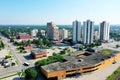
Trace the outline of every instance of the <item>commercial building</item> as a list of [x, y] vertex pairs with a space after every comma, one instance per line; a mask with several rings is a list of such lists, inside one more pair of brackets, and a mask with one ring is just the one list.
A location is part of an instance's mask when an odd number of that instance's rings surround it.
[[32, 37], [28, 34], [26, 33], [18, 33], [17, 37], [15, 37], [19, 40], [28, 40]]
[[47, 24], [47, 37], [52, 40], [59, 40], [59, 29], [56, 24], [52, 23], [54, 22], [50, 22], [48, 23]]
[[61, 40], [64, 39], [68, 38], [68, 30], [64, 29], [60, 29], [59, 31], [59, 35]]
[[76, 20], [76, 21], [73, 22], [72, 27], [73, 27], [72, 36], [73, 42], [80, 42], [81, 41], [82, 33], [81, 22], [80, 22]]
[[33, 29], [31, 32], [31, 37], [36, 37], [38, 32], [38, 29]]
[[31, 56], [35, 59], [45, 57], [47, 56], [47, 52], [44, 50], [32, 50], [31, 52]]
[[93, 35], [94, 27], [94, 23], [95, 22], [88, 20], [84, 22], [83, 23], [83, 43], [85, 44], [89, 44], [93, 43]]
[[101, 50], [97, 52], [90, 52], [86, 51], [78, 52], [72, 53], [74, 54], [65, 55], [64, 58], [66, 61], [61, 63], [62, 62], [57, 62], [53, 63], [43, 66], [41, 66], [41, 71], [45, 76], [48, 79], [54, 80], [54, 79], [58, 80], [64, 78], [68, 76], [69, 77], [70, 75], [74, 75], [78, 73], [87, 73], [92, 72], [105, 67], [111, 64], [116, 62], [116, 60], [120, 58], [120, 52], [106, 49], [106, 50], [110, 51], [110, 54], [104, 53], [104, 50]]
[[104, 22], [100, 23], [100, 29], [99, 27], [100, 32], [99, 30], [100, 34], [100, 40], [104, 41], [108, 41], [109, 39], [109, 35], [110, 27], [109, 23], [106, 22], [106, 21], [102, 21]]

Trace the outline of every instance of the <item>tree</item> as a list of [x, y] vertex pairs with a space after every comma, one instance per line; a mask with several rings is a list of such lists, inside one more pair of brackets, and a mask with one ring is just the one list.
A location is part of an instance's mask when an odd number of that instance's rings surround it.
[[52, 45], [51, 41], [47, 39], [44, 39], [43, 42], [44, 45], [48, 47], [51, 47]]
[[11, 37], [10, 42], [14, 42], [14, 39], [12, 38]]
[[40, 45], [40, 48], [43, 48], [43, 43], [41, 39], [38, 41], [38, 45]]
[[28, 39], [27, 44], [30, 45], [31, 43], [30, 39], [29, 41]]
[[25, 76], [25, 80], [36, 80], [37, 76], [37, 74], [36, 70], [31, 69], [33, 68], [29, 68], [25, 70], [26, 75]]

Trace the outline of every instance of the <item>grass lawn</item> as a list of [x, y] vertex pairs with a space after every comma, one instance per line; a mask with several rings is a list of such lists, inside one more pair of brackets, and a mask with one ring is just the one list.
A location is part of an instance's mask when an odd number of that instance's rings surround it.
[[120, 67], [109, 76], [108, 77], [106, 80], [113, 80], [118, 76], [116, 75], [120, 74]]
[[0, 78], [0, 80], [3, 80], [10, 77], [18, 75], [16, 74], [11, 74], [11, 75]]
[[24, 77], [25, 77], [26, 73], [25, 75], [25, 72], [19, 72], [18, 75]]
[[106, 49], [105, 49], [101, 51], [101, 53], [107, 55], [111, 55], [112, 53], [110, 50]]

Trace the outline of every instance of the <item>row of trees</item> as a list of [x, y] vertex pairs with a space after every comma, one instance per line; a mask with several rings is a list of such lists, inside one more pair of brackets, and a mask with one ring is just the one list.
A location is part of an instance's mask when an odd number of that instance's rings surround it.
[[52, 42], [51, 41], [47, 39], [42, 39], [44, 40], [41, 39], [36, 40], [30, 41], [31, 40], [26, 41], [22, 41], [18, 43], [17, 42], [13, 43], [18, 46], [22, 46], [26, 44], [28, 45], [32, 44], [36, 44], [39, 45], [40, 49], [41, 48], [51, 47], [52, 46]]
[[53, 56], [49, 56], [47, 59], [43, 59], [38, 61], [35, 63], [36, 69], [38, 69], [39, 70], [41, 66], [47, 65], [47, 64], [59, 61], [59, 62], [63, 62], [64, 60], [63, 56], [62, 56], [59, 54], [53, 54]]
[[48, 39], [41, 39], [37, 40], [33, 40], [33, 44], [36, 44], [40, 46], [40, 48], [51, 47], [52, 46], [52, 42]]
[[4, 49], [5, 45], [1, 39], [0, 42], [0, 49]]
[[84, 48], [92, 47], [99, 46], [103, 43], [102, 42], [98, 40], [95, 40], [94, 43], [87, 45], [89, 44], [84, 44]]

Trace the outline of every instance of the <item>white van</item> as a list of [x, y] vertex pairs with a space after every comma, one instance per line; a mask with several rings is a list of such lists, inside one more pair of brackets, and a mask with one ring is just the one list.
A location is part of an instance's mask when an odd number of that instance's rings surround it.
[[26, 66], [29, 66], [31, 64], [27, 62], [24, 62], [25, 67]]

